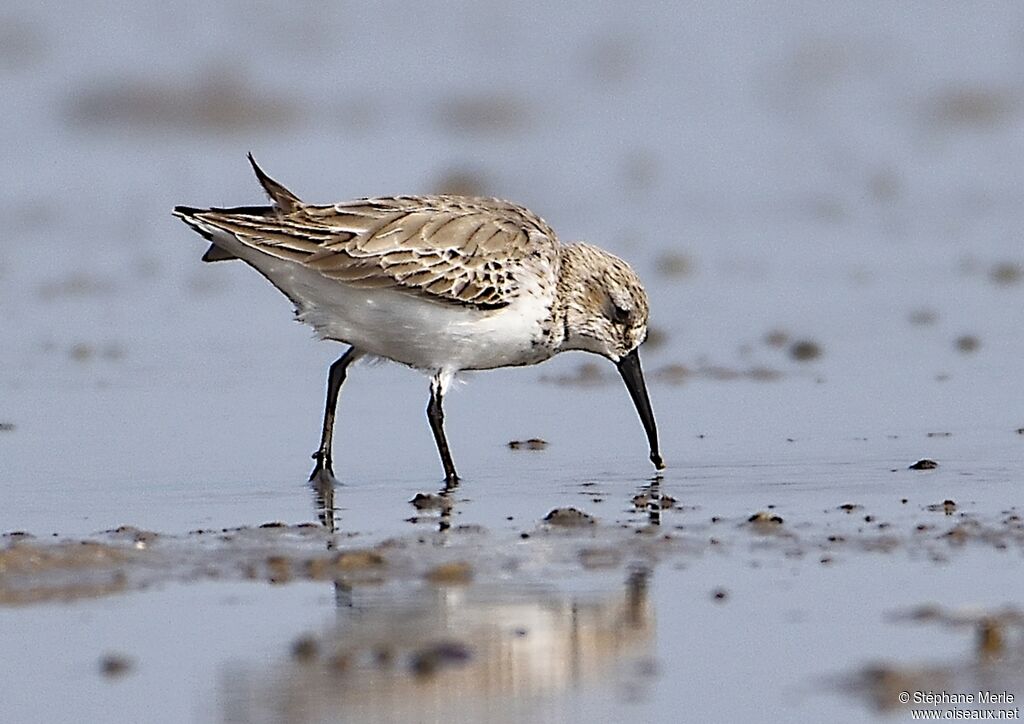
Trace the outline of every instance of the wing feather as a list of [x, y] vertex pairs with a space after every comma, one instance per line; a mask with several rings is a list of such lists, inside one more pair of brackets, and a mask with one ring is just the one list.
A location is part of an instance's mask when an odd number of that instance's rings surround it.
[[493, 199], [435, 196], [365, 199], [325, 206], [300, 205], [287, 212], [277, 209], [277, 213], [238, 213], [247, 209], [213, 209], [195, 212], [196, 222], [232, 235], [245, 245], [285, 260], [300, 263], [342, 283], [365, 288], [395, 287], [422, 294], [437, 301], [491, 308], [508, 305], [520, 290], [520, 272], [528, 266], [534, 274], [541, 259], [552, 268], [557, 262], [557, 237], [544, 221], [521, 206]]

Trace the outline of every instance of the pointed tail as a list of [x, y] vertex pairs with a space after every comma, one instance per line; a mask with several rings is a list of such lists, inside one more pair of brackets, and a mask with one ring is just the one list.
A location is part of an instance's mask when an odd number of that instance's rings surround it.
[[211, 243], [202, 258], [203, 262], [211, 262], [236, 259], [237, 257], [216, 244], [213, 236], [208, 229], [204, 228], [196, 217], [207, 210], [183, 206], [176, 206], [173, 211], [174, 215], [181, 219], [193, 229]]

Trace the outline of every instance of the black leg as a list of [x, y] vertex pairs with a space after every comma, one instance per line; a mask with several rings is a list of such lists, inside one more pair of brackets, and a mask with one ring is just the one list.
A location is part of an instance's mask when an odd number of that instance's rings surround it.
[[331, 365], [329, 372], [322, 434], [319, 449], [312, 456], [316, 461], [315, 467], [310, 477], [310, 481], [333, 481], [332, 450], [333, 431], [337, 404], [340, 389], [346, 377], [347, 366], [360, 355], [354, 348], [349, 348], [342, 356]]
[[459, 480], [449, 449], [443, 426], [444, 419], [443, 406], [444, 385], [441, 372], [432, 378], [431, 387], [431, 398], [427, 408], [428, 418], [442, 462], [445, 473], [445, 481], [447, 486], [455, 486]]

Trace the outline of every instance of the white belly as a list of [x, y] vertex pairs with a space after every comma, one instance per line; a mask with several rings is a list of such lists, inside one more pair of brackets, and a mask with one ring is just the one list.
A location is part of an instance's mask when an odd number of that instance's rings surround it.
[[549, 314], [549, 300], [542, 297], [538, 289], [527, 285], [509, 306], [495, 310], [481, 310], [434, 301], [392, 288], [362, 289], [328, 279], [318, 272], [244, 247], [236, 242], [230, 249], [260, 271], [296, 304], [299, 319], [313, 327], [321, 338], [345, 342], [364, 352], [394, 360], [426, 371], [494, 368], [537, 363], [550, 357], [553, 352], [539, 342], [541, 323]]

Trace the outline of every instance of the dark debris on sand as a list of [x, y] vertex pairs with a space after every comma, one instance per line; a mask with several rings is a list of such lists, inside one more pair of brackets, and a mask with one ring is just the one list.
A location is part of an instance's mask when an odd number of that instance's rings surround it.
[[546, 449], [549, 443], [541, 438], [531, 438], [526, 440], [513, 440], [508, 442], [508, 447], [513, 450], [542, 450]]

